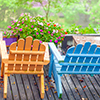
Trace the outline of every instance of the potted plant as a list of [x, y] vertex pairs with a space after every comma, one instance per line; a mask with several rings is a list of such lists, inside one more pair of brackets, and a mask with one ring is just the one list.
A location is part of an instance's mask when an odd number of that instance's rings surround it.
[[[16, 37], [19, 35], [21, 36], [19, 37], [24, 39], [28, 36], [32, 36], [34, 40], [35, 39], [39, 39], [41, 43], [44, 42], [52, 42], [57, 43], [62, 41], [63, 40], [64, 40], [65, 33], [66, 34], [68, 33], [63, 29], [61, 28], [61, 24], [60, 26], [57, 22], [56, 24], [53, 20], [50, 20], [46, 21], [44, 17], [40, 16], [33, 17], [26, 13], [24, 14], [23, 12], [20, 17], [19, 16], [18, 20], [14, 21], [12, 21], [12, 25], [8, 26], [8, 30], [12, 31], [11, 32], [10, 35], [13, 35]], [[6, 33], [4, 33], [5, 34], [6, 36]], [[8, 35], [9, 37], [9, 34], [7, 34]]]

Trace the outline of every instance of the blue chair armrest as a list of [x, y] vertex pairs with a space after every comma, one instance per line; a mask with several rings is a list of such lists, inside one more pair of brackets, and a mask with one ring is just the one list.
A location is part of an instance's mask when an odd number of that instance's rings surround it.
[[64, 62], [64, 59], [59, 52], [56, 47], [54, 43], [49, 42], [48, 44], [50, 48], [51, 53], [53, 53], [53, 54], [59, 63], [60, 62]]

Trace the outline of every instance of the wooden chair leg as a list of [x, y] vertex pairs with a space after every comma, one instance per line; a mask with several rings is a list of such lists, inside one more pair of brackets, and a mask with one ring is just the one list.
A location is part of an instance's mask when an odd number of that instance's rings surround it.
[[40, 78], [40, 95], [43, 100], [45, 92], [44, 89], [44, 75], [41, 75]]
[[7, 98], [7, 78], [8, 78], [6, 73], [5, 75], [4, 73], [4, 98]]
[[4, 69], [4, 63], [2, 61], [1, 66], [1, 76], [3, 79]]
[[62, 96], [62, 90], [61, 77], [57, 72], [55, 66], [53, 69], [53, 73], [56, 86], [58, 97], [61, 98]]

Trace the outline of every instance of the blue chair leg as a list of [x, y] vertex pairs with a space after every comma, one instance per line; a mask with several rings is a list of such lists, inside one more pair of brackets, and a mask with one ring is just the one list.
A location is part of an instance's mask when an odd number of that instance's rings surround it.
[[53, 62], [54, 55], [52, 53], [50, 59], [49, 72], [48, 76], [51, 78], [51, 74], [53, 69], [53, 64], [54, 60]]
[[61, 81], [61, 77], [57, 72], [55, 66], [53, 66], [53, 73], [56, 86], [57, 92], [58, 97], [61, 98], [62, 96], [62, 88]]

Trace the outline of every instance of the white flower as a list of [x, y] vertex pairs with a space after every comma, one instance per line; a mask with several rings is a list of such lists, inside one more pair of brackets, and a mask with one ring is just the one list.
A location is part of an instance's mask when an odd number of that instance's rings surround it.
[[78, 30], [78, 28], [75, 28], [75, 30]]
[[39, 25], [43, 26], [43, 25], [42, 21], [41, 23], [38, 22]]
[[17, 24], [18, 27], [20, 24]]
[[56, 33], [58, 33], [58, 30], [56, 30]]
[[16, 23], [18, 20], [19, 19], [16, 19]]
[[37, 28], [34, 28], [34, 30], [37, 30]]

